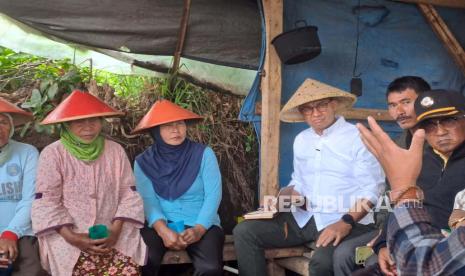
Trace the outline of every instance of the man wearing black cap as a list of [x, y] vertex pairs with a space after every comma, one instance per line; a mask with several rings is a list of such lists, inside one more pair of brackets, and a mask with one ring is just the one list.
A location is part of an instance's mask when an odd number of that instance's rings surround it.
[[[461, 223], [446, 239], [442, 234], [439, 228], [435, 226], [435, 222], [428, 213], [428, 206], [422, 204], [426, 189], [415, 185], [419, 183], [420, 169], [425, 170], [425, 164], [421, 160], [424, 137], [431, 143], [435, 143], [442, 149], [441, 156], [444, 161], [444, 170], [441, 176], [455, 172], [457, 178], [461, 177], [463, 182], [464, 172], [459, 172], [459, 166], [464, 166], [459, 155], [463, 151], [465, 136], [465, 130], [463, 102], [465, 98], [443, 91], [433, 91], [423, 97], [416, 103], [420, 112], [419, 117], [419, 127], [423, 129], [415, 132], [409, 150], [404, 150], [395, 145], [389, 137], [370, 116], [368, 120], [371, 130], [360, 124], [356, 125], [361, 133], [362, 140], [381, 163], [390, 182], [392, 189], [390, 197], [395, 206], [388, 225], [388, 240], [390, 252], [397, 264], [395, 272], [404, 275], [465, 275], [465, 227]], [[445, 187], [452, 183], [446, 181], [441, 183]], [[456, 146], [461, 139], [462, 143]], [[450, 202], [444, 202], [447, 206]]]
[[465, 97], [458, 92], [442, 90], [432, 90], [425, 93], [418, 97], [415, 103], [415, 110], [417, 114], [417, 127], [425, 130], [425, 136], [426, 140], [430, 146], [425, 147], [422, 169], [418, 180], [418, 184], [423, 190], [425, 194], [425, 207], [433, 219], [433, 224], [441, 228], [447, 228], [447, 221], [452, 210], [455, 196], [457, 193], [465, 188], [465, 144]]
[[[417, 116], [417, 123], [413, 129], [420, 128], [425, 129], [425, 137], [428, 144], [424, 149], [422, 169], [416, 184], [424, 190], [424, 205], [432, 220], [433, 226], [443, 229], [448, 227], [448, 219], [452, 211], [455, 195], [465, 188], [465, 147], [465, 121], [463, 117], [465, 113], [465, 98], [458, 92], [442, 90], [432, 90], [420, 94], [415, 102], [415, 112]], [[384, 275], [395, 275], [396, 263], [380, 259], [379, 265]], [[381, 254], [386, 250], [386, 230], [373, 246], [374, 251]], [[355, 275], [381, 275], [378, 269], [374, 266], [357, 272]]]

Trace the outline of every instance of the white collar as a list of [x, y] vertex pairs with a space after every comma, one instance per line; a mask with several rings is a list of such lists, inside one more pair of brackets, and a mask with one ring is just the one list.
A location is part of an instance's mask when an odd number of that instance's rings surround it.
[[344, 124], [346, 122], [343, 116], [336, 116], [336, 121], [328, 127], [327, 128], [323, 130], [321, 135], [317, 134], [313, 128], [310, 128], [312, 133], [313, 134], [321, 137], [330, 135], [336, 132], [340, 129], [340, 126]]

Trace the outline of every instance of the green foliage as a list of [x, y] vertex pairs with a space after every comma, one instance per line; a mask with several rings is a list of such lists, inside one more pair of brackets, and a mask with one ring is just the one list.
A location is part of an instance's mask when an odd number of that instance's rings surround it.
[[33, 124], [35, 131], [39, 133], [45, 132], [50, 135], [54, 133], [57, 127], [53, 126], [43, 126], [40, 123], [45, 117], [60, 101], [63, 95], [71, 92], [75, 89], [82, 87], [87, 78], [86, 72], [76, 66], [69, 63], [69, 60], [58, 60], [40, 64], [34, 68], [34, 79], [38, 81], [39, 84], [37, 88], [32, 89], [31, 95], [22, 105], [22, 107], [31, 110], [34, 116], [35, 122], [27, 125], [22, 130], [21, 135], [24, 136], [29, 128], [30, 125]]
[[30, 71], [31, 68], [36, 67], [39, 60], [39, 58], [29, 56], [29, 55], [18, 53], [6, 48], [0, 47], [0, 91], [5, 90], [15, 90], [22, 86], [24, 78], [29, 78], [33, 76]]
[[[50, 135], [50, 134], [54, 133], [55, 127], [53, 126], [44, 126], [40, 124], [40, 121], [44, 119], [48, 112], [50, 112], [55, 106], [51, 104], [51, 100], [57, 95], [58, 90], [58, 86], [57, 82], [53, 83], [46, 81], [48, 82], [42, 82], [39, 89], [33, 89], [32, 92], [31, 97], [20, 106], [31, 110], [34, 116], [35, 122], [30, 122], [22, 129], [21, 136], [23, 137], [26, 133], [30, 126], [33, 125], [36, 132], [40, 133], [45, 132]], [[46, 85], [42, 84], [46, 83]]]
[[[207, 117], [205, 123], [196, 125], [199, 132], [204, 134], [205, 143], [214, 143], [215, 137], [220, 136], [217, 132], [222, 126], [222, 120], [228, 121], [232, 119], [216, 109], [221, 108], [221, 102], [214, 102], [209, 93], [181, 78], [158, 78], [143, 76], [120, 75], [96, 69], [91, 72], [89, 67], [81, 67], [74, 64], [68, 59], [58, 60], [52, 60], [22, 53], [17, 53], [9, 49], [0, 47], [0, 91], [15, 91], [21, 88], [28, 87], [31, 94], [21, 106], [30, 110], [34, 115], [35, 121], [26, 125], [22, 130], [21, 136], [24, 136], [32, 128], [39, 133], [53, 134], [57, 132], [56, 126], [43, 126], [39, 124], [45, 117], [61, 100], [64, 94], [70, 93], [74, 89], [81, 88], [92, 79], [96, 81], [98, 86], [108, 85], [114, 89], [116, 96], [123, 99], [133, 107], [140, 105], [141, 92], [151, 92], [157, 97], [167, 99], [183, 107]], [[243, 141], [244, 149], [247, 153], [253, 152], [257, 144], [256, 138], [252, 128], [247, 128]]]
[[26, 63], [29, 63], [34, 62], [40, 59], [36, 57], [21, 53], [17, 53], [10, 49], [2, 47], [0, 47], [0, 70], [1, 76], [17, 71], [14, 69], [19, 65]]
[[60, 88], [58, 82], [51, 80], [45, 80], [40, 83], [39, 89], [35, 88], [32, 90], [31, 97], [22, 104], [21, 107], [31, 110], [34, 116], [35, 120], [33, 123], [28, 123], [22, 130], [21, 134], [22, 138], [25, 135], [31, 124], [33, 124], [35, 131], [39, 133], [45, 132], [49, 135], [53, 133], [55, 129], [54, 126], [44, 126], [40, 124], [40, 121], [44, 119], [47, 114], [55, 107], [52, 103], [58, 94]]
[[89, 67], [81, 67], [74, 64], [69, 59], [55, 60], [51, 60], [23, 53], [17, 53], [10, 49], [0, 47], [0, 90], [14, 91], [35, 81], [47, 81], [56, 82], [59, 87], [59, 92], [63, 93], [67, 93], [87, 82], [92, 78], [100, 85], [106, 84], [110, 86], [114, 89], [117, 96], [125, 98], [130, 98], [137, 95], [149, 85], [153, 85], [157, 80], [152, 77], [143, 76], [121, 75], [112, 73], [101, 70], [95, 70], [91, 73]]
[[23, 53], [17, 53], [10, 49], [0, 47], [0, 91], [14, 91], [23, 87], [31, 87], [32, 91], [31, 95], [21, 106], [30, 110], [34, 115], [35, 121], [26, 125], [21, 132], [21, 136], [25, 135], [32, 125], [37, 133], [53, 134], [56, 130], [56, 126], [43, 126], [39, 124], [45, 117], [60, 101], [64, 94], [70, 93], [75, 89], [83, 88], [85, 84], [93, 77], [99, 85], [107, 84], [114, 88], [116, 95], [125, 98], [131, 98], [143, 91], [146, 86], [154, 83], [154, 79], [147, 77], [118, 75], [100, 70], [93, 71], [92, 73], [88, 67], [80, 67], [72, 63], [69, 59], [55, 60], [51, 60]]
[[254, 147], [258, 146], [257, 145], [257, 137], [252, 127], [248, 129], [249, 130], [246, 136], [245, 137], [245, 151], [248, 153], [253, 151]]
[[71, 63], [69, 59], [57, 60], [51, 60], [23, 53], [18, 53], [6, 48], [0, 47], [0, 90], [14, 91], [22, 87], [27, 86], [36, 81], [45, 81], [56, 82], [60, 89], [56, 92], [68, 93], [81, 83], [88, 81], [89, 75], [87, 68], [81, 68]]
[[165, 78], [159, 79], [158, 80], [157, 88], [159, 97], [169, 100], [178, 105], [198, 113], [203, 113], [207, 111], [211, 111], [212, 109], [209, 105], [208, 92], [205, 91], [182, 78], [177, 78], [173, 79], [173, 76]]
[[152, 77], [142, 76], [124, 75], [120, 75], [111, 73], [101, 70], [95, 70], [93, 75], [93, 79], [97, 82], [98, 85], [102, 85], [107, 84], [112, 87], [115, 91], [116, 95], [123, 98], [131, 98], [137, 96], [149, 86], [154, 84], [156, 79]]

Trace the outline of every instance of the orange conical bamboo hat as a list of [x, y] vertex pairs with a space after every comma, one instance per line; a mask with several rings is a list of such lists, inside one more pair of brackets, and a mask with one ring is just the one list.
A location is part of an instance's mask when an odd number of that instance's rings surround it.
[[86, 92], [75, 90], [50, 113], [47, 116], [41, 123], [42, 125], [59, 123], [88, 118], [99, 117], [120, 116], [125, 114], [114, 109], [96, 97]]
[[160, 125], [181, 120], [187, 120], [202, 119], [202, 117], [169, 101], [164, 99], [155, 102], [149, 111], [141, 120], [136, 127], [131, 133], [140, 133], [150, 128]]
[[31, 113], [25, 111], [14, 105], [2, 98], [0, 98], [0, 113], [7, 113], [13, 118], [13, 122], [15, 126], [21, 125], [31, 120], [32, 120], [33, 116]]

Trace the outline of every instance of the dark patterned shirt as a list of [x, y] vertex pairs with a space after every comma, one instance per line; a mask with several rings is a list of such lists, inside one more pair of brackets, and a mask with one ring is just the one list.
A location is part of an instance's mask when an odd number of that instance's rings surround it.
[[417, 204], [415, 206], [411, 203], [406, 203], [394, 209], [394, 213], [390, 217], [388, 227], [388, 247], [397, 265], [398, 275], [465, 275], [465, 227], [459, 227], [446, 238], [442, 235], [440, 229], [431, 225], [431, 219], [426, 210]]

